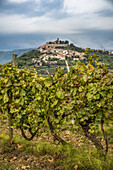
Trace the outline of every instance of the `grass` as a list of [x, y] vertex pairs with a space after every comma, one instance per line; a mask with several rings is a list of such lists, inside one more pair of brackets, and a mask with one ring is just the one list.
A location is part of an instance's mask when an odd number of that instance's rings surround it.
[[110, 145], [110, 147], [106, 160], [103, 160], [103, 158], [99, 157], [95, 148], [84, 136], [81, 132], [77, 133], [73, 133], [69, 131], [68, 130], [63, 132], [62, 137], [68, 141], [68, 143], [64, 145], [60, 144], [54, 142], [52, 135], [50, 135], [43, 133], [39, 138], [35, 138], [31, 141], [27, 141], [21, 136], [19, 131], [15, 130], [14, 133], [14, 141], [12, 145], [11, 143], [8, 136], [8, 130], [5, 123], [0, 126], [1, 131], [0, 134], [0, 170], [20, 170], [24, 169], [37, 170], [113, 170], [113, 142], [112, 138], [113, 134], [113, 129], [112, 127], [108, 128], [106, 128], [106, 133], [108, 134]]
[[10, 144], [9, 139], [3, 132], [0, 136], [0, 146], [2, 150], [1, 154], [3, 159], [0, 160], [0, 164], [1, 170], [4, 169], [12, 170], [15, 169], [44, 169], [48, 169], [53, 170], [51, 169], [72, 170], [76, 169], [79, 170], [112, 170], [113, 168], [113, 153], [109, 153], [107, 158], [106, 161], [102, 160], [98, 155], [95, 148], [92, 148], [91, 143], [90, 146], [87, 142], [82, 146], [77, 147], [71, 144], [67, 144], [63, 146], [62, 144], [57, 145], [51, 142], [52, 141], [49, 142], [45, 139], [40, 138], [40, 140], [38, 141], [27, 141], [22, 138], [22, 140], [17, 132], [15, 136], [14, 137], [14, 144]]

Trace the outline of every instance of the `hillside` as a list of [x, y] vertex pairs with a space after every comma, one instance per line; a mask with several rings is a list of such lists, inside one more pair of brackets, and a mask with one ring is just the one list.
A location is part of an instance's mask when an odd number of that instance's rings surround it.
[[[87, 63], [87, 56], [84, 56], [85, 49], [78, 47], [71, 43], [71, 45], [68, 40], [62, 41], [58, 39], [56, 41], [52, 42], [51, 41], [46, 43], [45, 45], [39, 47], [39, 48], [31, 50], [29, 49], [16, 51], [12, 51], [12, 53], [9, 53], [10, 57], [11, 57], [13, 53], [17, 53], [18, 56], [20, 51], [20, 53], [24, 52], [24, 54], [23, 54], [17, 58], [17, 60], [16, 64], [19, 68], [23, 68], [25, 67], [29, 69], [31, 69], [35, 68], [38, 74], [42, 74], [44, 77], [48, 76], [48, 71], [49, 73], [49, 74], [53, 74], [58, 67], [64, 67], [64, 71], [67, 72], [66, 60], [67, 60], [70, 67], [71, 67], [76, 64], [77, 61], [80, 60], [85, 63]], [[106, 64], [108, 68], [112, 71], [113, 69], [113, 52], [106, 51], [102, 50], [98, 50], [92, 49], [92, 52], [89, 53], [94, 54], [96, 54], [99, 58], [100, 62], [102, 62]]]
[[57, 66], [58, 67], [64, 67], [65, 72], [67, 72], [67, 70], [65, 60], [66, 59], [68, 60], [69, 66], [71, 66], [75, 65], [76, 61], [80, 59], [82, 60], [86, 59], [83, 56], [85, 50], [81, 48], [77, 47], [72, 44], [68, 44], [70, 43], [66, 40], [67, 41], [62, 41], [58, 39], [56, 41], [52, 42], [47, 42], [45, 45], [41, 46], [37, 49], [35, 49], [26, 53], [25, 53], [17, 59], [17, 66], [20, 68], [26, 67], [30, 69], [31, 69], [35, 68], [39, 75], [40, 74], [41, 74], [46, 77], [47, 75], [48, 77], [48, 70], [50, 74], [53, 74], [55, 71]]
[[0, 51], [0, 64], [4, 64], [11, 61], [12, 60], [12, 56], [15, 52], [18, 56], [18, 57], [24, 53], [25, 53], [32, 50], [31, 48], [27, 49], [20, 49], [8, 51]]

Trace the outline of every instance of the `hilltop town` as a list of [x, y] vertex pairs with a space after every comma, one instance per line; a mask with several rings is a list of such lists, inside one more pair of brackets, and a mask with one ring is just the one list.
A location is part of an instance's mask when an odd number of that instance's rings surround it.
[[65, 40], [66, 41], [59, 40], [59, 37], [57, 40], [52, 42], [48, 42], [44, 45], [39, 47], [37, 50], [41, 53], [40, 58], [41, 59], [37, 59], [33, 58], [32, 61], [34, 63], [36, 63], [40, 65], [41, 67], [42, 65], [42, 61], [46, 63], [51, 63], [49, 64], [56, 63], [59, 61], [57, 60], [66, 60], [68, 58], [73, 58], [73, 62], [74, 60], [85, 59], [84, 54], [84, 52], [79, 52], [74, 50], [70, 50], [69, 47], [72, 46], [73, 46], [73, 44], [69, 44], [69, 41]]

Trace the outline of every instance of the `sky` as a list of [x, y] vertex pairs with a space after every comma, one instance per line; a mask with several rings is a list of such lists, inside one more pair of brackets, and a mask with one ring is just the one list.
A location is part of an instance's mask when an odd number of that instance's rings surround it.
[[27, 48], [36, 48], [44, 44], [48, 41], [53, 41], [58, 38], [72, 42], [77, 46], [85, 48], [89, 47], [99, 49], [109, 49], [113, 50], [113, 0], [0, 0], [0, 50], [9, 50]]

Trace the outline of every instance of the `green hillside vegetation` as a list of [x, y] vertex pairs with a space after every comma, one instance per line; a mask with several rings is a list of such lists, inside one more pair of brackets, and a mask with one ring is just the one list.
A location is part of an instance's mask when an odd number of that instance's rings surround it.
[[31, 61], [32, 63], [32, 58], [40, 58], [40, 53], [35, 50], [32, 50], [32, 51], [25, 53], [18, 58], [17, 57], [17, 61], [16, 65], [20, 68], [26, 67], [30, 67], [32, 65]]
[[[60, 60], [58, 61], [56, 60], [58, 59], [50, 59], [50, 61], [57, 61], [57, 62], [58, 63], [53, 64], [55, 63], [49, 64], [51, 63], [44, 63], [46, 62], [42, 61], [42, 66], [41, 66], [37, 64], [32, 62], [32, 60], [33, 58], [38, 59], [40, 59], [40, 56], [44, 53], [39, 52], [36, 48], [36, 50], [33, 50], [29, 52], [25, 53], [21, 56], [18, 59], [17, 57], [16, 66], [20, 67], [18, 68], [23, 68], [25, 67], [29, 69], [31, 69], [35, 68], [38, 74], [42, 74], [44, 76], [48, 76], [46, 69], [47, 70], [48, 70], [50, 74], [53, 74], [56, 70], [57, 67], [63, 67], [65, 68], [65, 72], [67, 71], [65, 61], [60, 61]], [[75, 64], [75, 62], [72, 62], [70, 58], [69, 65], [71, 66]], [[47, 53], [45, 54], [49, 54], [51, 53]]]
[[33, 50], [31, 48], [29, 49], [20, 49], [8, 51], [0, 51], [0, 64], [3, 64], [8, 62], [12, 60], [12, 56], [15, 52], [18, 56], [18, 57], [24, 53], [28, 53], [26, 52]]

